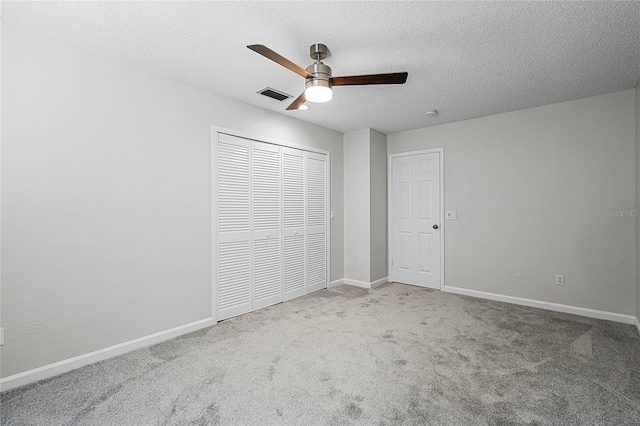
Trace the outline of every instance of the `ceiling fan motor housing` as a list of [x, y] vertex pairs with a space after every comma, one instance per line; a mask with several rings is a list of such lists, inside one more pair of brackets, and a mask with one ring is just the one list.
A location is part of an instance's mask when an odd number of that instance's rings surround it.
[[332, 71], [330, 67], [319, 61], [306, 68], [306, 71], [313, 75], [313, 78], [306, 78], [305, 88], [313, 86], [318, 86], [331, 87], [330, 83], [330, 79], [332, 75]]

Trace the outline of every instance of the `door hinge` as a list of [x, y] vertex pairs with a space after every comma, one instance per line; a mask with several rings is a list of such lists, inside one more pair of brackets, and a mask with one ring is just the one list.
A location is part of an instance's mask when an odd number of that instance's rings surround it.
[[392, 257], [391, 261], [393, 267], [394, 264], [394, 259]]

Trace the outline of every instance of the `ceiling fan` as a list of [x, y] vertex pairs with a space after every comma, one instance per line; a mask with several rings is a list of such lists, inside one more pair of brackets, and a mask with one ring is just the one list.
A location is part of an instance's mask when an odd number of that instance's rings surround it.
[[326, 45], [317, 43], [310, 46], [310, 58], [316, 60], [313, 64], [304, 69], [263, 45], [249, 45], [248, 48], [281, 65], [306, 79], [304, 91], [286, 110], [298, 110], [307, 101], [319, 103], [330, 101], [332, 97], [332, 86], [339, 86], [375, 85], [388, 84], [404, 84], [408, 76], [407, 72], [338, 77], [332, 77], [332, 69], [321, 61], [329, 55], [329, 51]]

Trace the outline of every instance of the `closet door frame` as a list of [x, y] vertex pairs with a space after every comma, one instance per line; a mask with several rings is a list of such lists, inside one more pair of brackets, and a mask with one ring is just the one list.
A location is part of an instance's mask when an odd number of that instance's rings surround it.
[[218, 248], [218, 184], [217, 180], [218, 168], [217, 148], [218, 140], [218, 134], [224, 134], [244, 139], [307, 151], [326, 155], [325, 169], [326, 181], [325, 201], [326, 211], [326, 274], [327, 288], [330, 281], [331, 261], [330, 257], [331, 237], [331, 220], [330, 216], [331, 206], [330, 202], [331, 192], [330, 172], [331, 168], [331, 157], [329, 151], [300, 144], [266, 137], [216, 126], [212, 126], [211, 133], [210, 153], [211, 169], [210, 179], [211, 187], [211, 243], [210, 247], [211, 253], [211, 310], [213, 321], [218, 323], [218, 285], [217, 280]]

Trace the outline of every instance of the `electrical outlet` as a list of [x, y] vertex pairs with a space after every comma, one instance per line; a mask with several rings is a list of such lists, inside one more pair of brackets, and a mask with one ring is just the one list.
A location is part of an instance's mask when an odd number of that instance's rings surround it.
[[358, 261], [358, 267], [362, 268], [363, 266], [363, 261], [364, 260], [360, 259]]
[[555, 284], [560, 286], [564, 286], [565, 282], [565, 276], [563, 275], [556, 275], [556, 279]]

